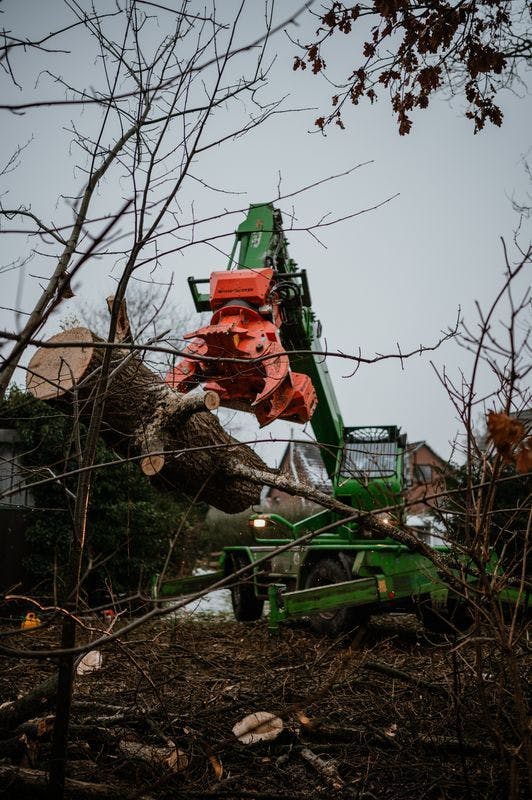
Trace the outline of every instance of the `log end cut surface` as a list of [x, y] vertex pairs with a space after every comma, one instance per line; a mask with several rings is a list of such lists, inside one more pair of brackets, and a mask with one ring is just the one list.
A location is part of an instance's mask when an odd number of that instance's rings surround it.
[[[26, 383], [28, 391], [34, 396], [42, 400], [46, 400], [62, 396], [73, 388], [84, 376], [91, 361], [94, 351], [92, 345], [94, 340], [92, 332], [83, 326], [58, 333], [50, 339], [49, 343], [60, 345], [65, 341], [65, 346], [39, 348], [29, 363]], [[82, 345], [86, 346], [72, 346], [72, 343]]]

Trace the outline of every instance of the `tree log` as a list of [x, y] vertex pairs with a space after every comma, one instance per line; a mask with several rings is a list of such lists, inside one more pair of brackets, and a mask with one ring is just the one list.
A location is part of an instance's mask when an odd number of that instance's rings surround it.
[[[185, 493], [229, 513], [241, 511], [260, 501], [261, 486], [239, 474], [232, 474], [234, 464], [253, 470], [268, 469], [263, 461], [248, 447], [238, 442], [223, 429], [216, 417], [208, 412], [218, 407], [219, 399], [214, 392], [184, 396], [176, 392], [144, 364], [136, 351], [124, 348], [114, 349], [101, 434], [108, 444], [124, 457], [141, 456], [141, 467], [160, 487]], [[75, 328], [57, 334], [35, 353], [28, 366], [27, 389], [37, 398], [66, 407], [83, 421], [90, 417], [94, 392], [100, 374], [103, 354], [102, 341], [87, 328]]]
[[[433, 549], [406, 526], [389, 527], [367, 510], [357, 511], [334, 497], [271, 469], [249, 448], [226, 433], [215, 416], [207, 411], [198, 411], [199, 401], [180, 395], [144, 365], [137, 352], [118, 347], [114, 352], [113, 363], [106, 400], [102, 436], [123, 456], [141, 455], [143, 469], [161, 489], [181, 491], [229, 513], [235, 513], [259, 503], [262, 486], [269, 485], [291, 494], [309, 499], [342, 516], [360, 520], [365, 529], [385, 538], [390, 537], [423, 555], [435, 565], [455, 591], [462, 593], [463, 583], [452, 574], [448, 557]], [[76, 328], [56, 335], [36, 352], [28, 365], [27, 389], [39, 399], [65, 404], [83, 419], [90, 417], [93, 395], [102, 362], [102, 341], [86, 328]], [[203, 403], [206, 408], [217, 401], [206, 393]], [[161, 443], [163, 450], [154, 452], [150, 447]]]
[[57, 692], [57, 674], [42, 682], [22, 697], [4, 706], [0, 710], [0, 733], [11, 730], [32, 717], [36, 717], [51, 706], [55, 700], [55, 696]]
[[[44, 771], [28, 769], [5, 765], [0, 765], [0, 793], [5, 792], [5, 797], [33, 800], [37, 798], [50, 798], [47, 775]], [[89, 799], [94, 798], [104, 800], [113, 800], [119, 797], [125, 800], [132, 796], [137, 800], [154, 800], [152, 795], [141, 794], [136, 790], [131, 796], [127, 787], [119, 784], [99, 783], [92, 783], [67, 777], [65, 781], [65, 798], [85, 798]]]

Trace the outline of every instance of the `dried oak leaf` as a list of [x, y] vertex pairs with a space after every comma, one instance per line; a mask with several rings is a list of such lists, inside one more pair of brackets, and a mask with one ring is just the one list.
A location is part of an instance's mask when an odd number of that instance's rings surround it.
[[299, 722], [302, 726], [304, 730], [308, 731], [312, 731], [321, 726], [321, 720], [317, 718], [310, 718], [303, 712], [298, 712], [297, 717]]
[[487, 426], [490, 437], [498, 453], [506, 460], [511, 460], [513, 451], [518, 444], [522, 441], [525, 435], [525, 430], [523, 424], [517, 420], [510, 417], [504, 412], [499, 413], [490, 411], [487, 416]]
[[223, 766], [220, 760], [212, 753], [209, 757], [209, 761], [211, 765], [217, 780], [221, 780], [223, 776]]

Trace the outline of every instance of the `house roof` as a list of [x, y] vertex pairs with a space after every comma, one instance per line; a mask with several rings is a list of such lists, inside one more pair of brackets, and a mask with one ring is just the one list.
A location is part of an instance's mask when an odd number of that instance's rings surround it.
[[409, 442], [407, 445], [406, 452], [407, 456], [410, 456], [419, 450], [424, 446], [429, 450], [432, 455], [442, 463], [446, 463], [444, 459], [439, 456], [429, 444], [424, 440], [413, 442]]
[[325, 468], [318, 445], [314, 442], [290, 441], [285, 450], [280, 463], [280, 470], [295, 480], [312, 484], [316, 488], [329, 494], [332, 490], [332, 486]]
[[529, 430], [532, 426], [532, 408], [528, 408], [511, 415], [509, 415], [516, 418], [524, 424], [525, 429]]

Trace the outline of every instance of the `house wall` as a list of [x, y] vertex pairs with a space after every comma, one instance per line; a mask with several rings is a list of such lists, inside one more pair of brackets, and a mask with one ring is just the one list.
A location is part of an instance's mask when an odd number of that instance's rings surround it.
[[[29, 547], [27, 543], [25, 533], [33, 501], [30, 491], [22, 490], [0, 499], [0, 593], [23, 589], [28, 579], [23, 566], [24, 557], [29, 555]], [[14, 489], [25, 480], [17, 454], [17, 432], [10, 429], [0, 429], [0, 493]]]
[[[325, 468], [319, 457], [317, 449], [310, 445], [311, 450], [305, 450], [290, 443], [286, 449], [279, 466], [280, 472], [301, 483], [308, 483], [329, 495], [333, 488], [328, 480]], [[298, 520], [312, 515], [323, 509], [319, 505], [301, 497], [290, 495], [272, 486], [267, 492], [261, 505], [263, 511], [267, 512], [278, 513], [292, 521]]]
[[407, 461], [407, 485], [406, 500], [408, 504], [407, 514], [423, 514], [438, 507], [438, 499], [426, 500], [424, 499], [444, 490], [445, 484], [442, 472], [447, 464], [423, 443], [414, 450], [410, 452]]
[[300, 497], [290, 495], [274, 488], [267, 496], [262, 504], [262, 508], [264, 512], [278, 513], [290, 520], [297, 520], [309, 516], [322, 510], [321, 506]]

